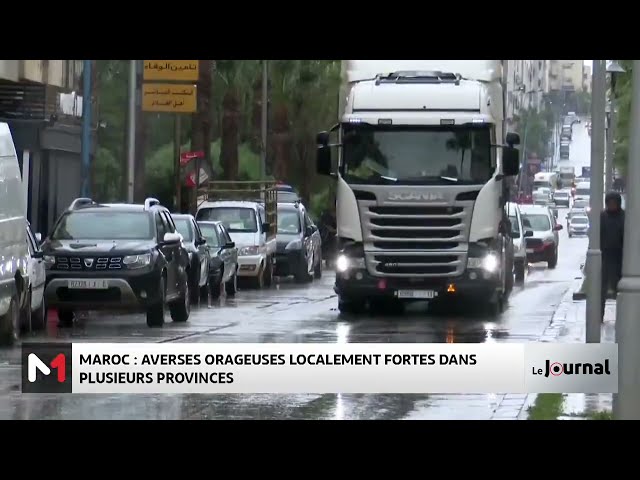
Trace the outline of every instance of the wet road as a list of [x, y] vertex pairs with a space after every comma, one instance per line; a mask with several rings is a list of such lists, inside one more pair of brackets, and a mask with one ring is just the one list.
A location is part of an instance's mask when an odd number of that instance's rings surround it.
[[[332, 289], [334, 274], [326, 271], [323, 278], [303, 286], [283, 281], [269, 291], [241, 290], [234, 300], [223, 298], [214, 304], [194, 309], [187, 325], [167, 323], [163, 329], [147, 329], [143, 316], [89, 316], [70, 329], [58, 329], [52, 317], [46, 332], [24, 338], [41, 341], [114, 342], [492, 342], [526, 342], [538, 340], [547, 326], [557, 306], [579, 272], [587, 247], [587, 238], [568, 238], [563, 229], [560, 233], [559, 261], [555, 270], [548, 270], [545, 264], [532, 265], [524, 285], [515, 287], [505, 312], [497, 318], [471, 318], [429, 314], [420, 304], [403, 315], [367, 315], [355, 318], [341, 316], [337, 310], [337, 300]], [[522, 408], [522, 396], [487, 395], [144, 395], [24, 395], [20, 393], [20, 349], [0, 349], [0, 419], [480, 419], [501, 418], [496, 412], [507, 407], [505, 418], [515, 418]], [[589, 136], [575, 135], [571, 155], [581, 156], [576, 166], [584, 163], [583, 153], [590, 151], [583, 144]], [[566, 210], [561, 209], [557, 220], [565, 225]]]

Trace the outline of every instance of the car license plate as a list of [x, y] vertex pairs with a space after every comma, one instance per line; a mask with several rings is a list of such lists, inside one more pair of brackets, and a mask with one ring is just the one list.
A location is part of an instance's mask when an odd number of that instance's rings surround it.
[[108, 280], [95, 279], [93, 280], [68, 280], [68, 288], [73, 289], [108, 289]]
[[527, 248], [526, 251], [526, 253], [534, 253], [534, 249], [532, 248]]
[[433, 290], [400, 290], [396, 293], [398, 298], [404, 298], [425, 299], [432, 299], [437, 296], [437, 292]]

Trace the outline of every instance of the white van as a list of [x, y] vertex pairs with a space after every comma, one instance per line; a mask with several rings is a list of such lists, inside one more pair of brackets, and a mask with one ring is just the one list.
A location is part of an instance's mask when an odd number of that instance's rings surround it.
[[30, 312], [29, 284], [28, 268], [30, 257], [28, 249], [26, 234], [26, 223], [22, 180], [16, 152], [9, 127], [6, 123], [0, 123], [0, 344], [10, 344], [17, 339], [22, 321]]
[[589, 202], [590, 198], [590, 182], [581, 182], [576, 185], [574, 201], [577, 201], [581, 200]]

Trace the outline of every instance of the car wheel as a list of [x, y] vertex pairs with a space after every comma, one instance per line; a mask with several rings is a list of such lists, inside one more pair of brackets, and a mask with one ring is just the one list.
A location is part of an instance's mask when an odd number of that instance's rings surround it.
[[19, 302], [17, 295], [11, 298], [9, 308], [5, 315], [0, 317], [0, 345], [12, 345], [18, 338], [20, 315]]
[[517, 261], [519, 262], [515, 262], [514, 268], [515, 272], [515, 280], [518, 284], [522, 284], [524, 282], [525, 278], [525, 261]]
[[159, 287], [160, 294], [160, 298], [158, 302], [152, 306], [148, 307], [146, 314], [146, 322], [149, 327], [162, 327], [164, 323], [165, 312], [166, 304], [166, 290], [165, 281], [164, 277], [161, 277]]
[[222, 287], [221, 278], [224, 276], [222, 272], [219, 277], [217, 275], [209, 278], [209, 293], [212, 300], [215, 300], [219, 298], [221, 293]]
[[29, 288], [26, 299], [21, 312], [20, 313], [20, 332], [32, 332], [32, 312], [31, 308], [32, 292], [31, 288]]
[[226, 294], [229, 296], [235, 296], [238, 290], [237, 285], [237, 268], [236, 266], [236, 270], [230, 279], [226, 282], [225, 287]]
[[552, 257], [548, 261], [548, 268], [553, 269], [555, 269], [557, 265], [558, 257], [558, 253], [557, 248], [556, 248]]
[[69, 328], [73, 326], [73, 321], [75, 317], [73, 310], [65, 309], [58, 309], [57, 313], [59, 326], [65, 328]]
[[319, 259], [316, 263], [314, 270], [314, 278], [316, 279], [320, 279], [322, 278], [323, 268], [323, 263], [322, 256], [320, 253]]
[[185, 286], [185, 290], [182, 295], [179, 299], [169, 304], [169, 308], [171, 317], [174, 322], [186, 322], [188, 319], [190, 314], [191, 298], [189, 286], [187, 281]]
[[251, 278], [251, 282], [256, 289], [262, 289], [264, 286], [264, 267], [261, 267], [257, 276]]
[[188, 285], [190, 296], [190, 302], [197, 305], [199, 301], [199, 295], [200, 291], [199, 282], [199, 272], [194, 269], [195, 274], [191, 277], [188, 271], [187, 276], [189, 285]]
[[310, 282], [313, 278], [313, 276], [309, 274], [308, 267], [307, 259], [304, 257], [302, 257], [299, 262], [298, 268], [294, 275], [295, 281], [298, 283], [306, 283]]
[[272, 258], [268, 258], [266, 262], [266, 266], [264, 274], [264, 286], [268, 287], [272, 286], [273, 282], [273, 275], [274, 271], [273, 264], [273, 260]]
[[366, 303], [364, 300], [346, 297], [339, 297], [338, 304], [338, 310], [343, 314], [363, 314], [366, 310]]

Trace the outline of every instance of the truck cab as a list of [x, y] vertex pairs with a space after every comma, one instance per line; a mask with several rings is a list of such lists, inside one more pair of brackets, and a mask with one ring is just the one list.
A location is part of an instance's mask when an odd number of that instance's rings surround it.
[[[509, 294], [512, 280], [512, 246], [504, 208], [508, 195], [505, 179], [519, 172], [518, 151], [512, 147], [520, 142], [517, 135], [509, 135], [510, 146], [504, 145], [504, 108], [500, 61], [359, 61], [346, 61], [343, 89], [346, 100], [339, 123], [333, 130], [337, 135], [337, 144], [330, 145], [330, 131], [318, 134], [318, 172], [333, 176], [337, 182], [336, 204], [338, 239], [341, 251], [336, 263], [337, 271], [335, 290], [338, 294], [340, 311], [350, 313], [362, 310], [366, 304], [391, 301], [434, 300], [469, 296], [497, 311]], [[330, 147], [338, 147], [337, 167], [333, 166]]]

